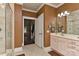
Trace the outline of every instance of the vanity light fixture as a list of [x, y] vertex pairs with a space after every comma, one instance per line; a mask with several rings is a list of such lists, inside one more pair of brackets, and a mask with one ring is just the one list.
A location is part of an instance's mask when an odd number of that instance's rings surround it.
[[65, 12], [58, 13], [58, 17], [66, 16], [70, 14], [68, 11], [63, 11]]

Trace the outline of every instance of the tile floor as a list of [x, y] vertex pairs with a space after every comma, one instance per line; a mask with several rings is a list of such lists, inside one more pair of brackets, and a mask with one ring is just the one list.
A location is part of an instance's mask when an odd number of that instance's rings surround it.
[[34, 44], [29, 44], [31, 45], [27, 45], [23, 47], [24, 53], [25, 51], [25, 56], [50, 56], [47, 52], [43, 51], [45, 50], [41, 48]]

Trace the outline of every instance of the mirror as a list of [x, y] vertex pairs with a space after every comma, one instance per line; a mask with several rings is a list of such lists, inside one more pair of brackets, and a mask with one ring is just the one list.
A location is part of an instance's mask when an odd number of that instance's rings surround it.
[[79, 10], [75, 10], [77, 11], [73, 11], [70, 13], [71, 14], [67, 16], [67, 32], [68, 34], [72, 34], [79, 35]]
[[[63, 31], [64, 33], [71, 34], [79, 35], [79, 10], [74, 10], [76, 11], [74, 11], [69, 12], [68, 10], [69, 14], [68, 15], [64, 15], [64, 11], [63, 14], [62, 13], [62, 12], [59, 14], [58, 15], [56, 23], [57, 21], [57, 25], [56, 25], [58, 33]], [[63, 16], [60, 15], [62, 14]]]

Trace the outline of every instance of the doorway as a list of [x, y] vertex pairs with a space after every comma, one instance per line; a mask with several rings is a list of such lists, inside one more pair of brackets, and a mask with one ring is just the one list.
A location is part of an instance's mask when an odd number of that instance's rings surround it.
[[[42, 14], [38, 16], [38, 18], [31, 17], [25, 16], [23, 16], [23, 41], [22, 46], [30, 44], [34, 44], [41, 48], [44, 48], [44, 14], [42, 12]], [[24, 28], [25, 20], [28, 25], [29, 22], [29, 28], [32, 28], [30, 29], [29, 30], [29, 34], [27, 34], [28, 30], [27, 32], [27, 26], [25, 27]], [[34, 26], [34, 30], [33, 29], [34, 33], [35, 34], [30, 33], [33, 32], [31, 30], [33, 27]], [[30, 39], [28, 39], [29, 44], [28, 42], [27, 44], [27, 37], [30, 38]], [[31, 27], [30, 23], [33, 22], [34, 25], [33, 24]], [[33, 38], [32, 42], [31, 42], [31, 38]], [[25, 33], [25, 34], [24, 35], [24, 33]], [[33, 36], [32, 37], [32, 35], [33, 35]], [[29, 40], [30, 40], [30, 41], [29, 42]]]
[[35, 43], [35, 20], [29, 19], [24, 19], [24, 45], [33, 44]]

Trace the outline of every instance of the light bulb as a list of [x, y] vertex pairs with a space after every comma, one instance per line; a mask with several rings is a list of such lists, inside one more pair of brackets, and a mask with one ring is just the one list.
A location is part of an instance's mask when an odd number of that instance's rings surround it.
[[63, 16], [63, 12], [62, 11], [61, 16]]
[[48, 33], [51, 31], [47, 30], [47, 34]]
[[70, 13], [67, 13], [68, 16]]
[[69, 11], [65, 11], [64, 13], [65, 15], [69, 15], [70, 13], [67, 12]]
[[69, 12], [65, 11], [64, 13], [67, 14]]
[[59, 17], [62, 15], [58, 14], [58, 18]]
[[64, 12], [63, 16], [66, 16]]

